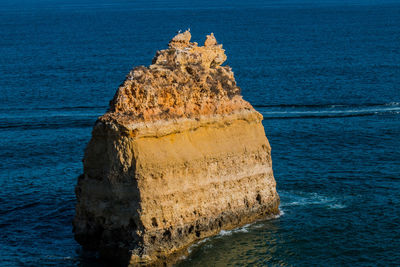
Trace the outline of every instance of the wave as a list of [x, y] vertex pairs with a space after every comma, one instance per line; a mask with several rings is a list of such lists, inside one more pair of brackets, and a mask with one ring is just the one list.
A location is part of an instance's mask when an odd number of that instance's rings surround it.
[[[205, 238], [193, 244], [187, 248], [188, 253], [191, 254], [193, 250], [194, 249], [201, 245], [202, 244], [208, 242], [213, 237], [209, 237]], [[186, 257], [187, 256], [182, 256], [181, 259], [185, 259]]]
[[400, 114], [400, 102], [390, 102], [392, 103], [378, 104], [362, 104], [358, 105], [352, 104], [334, 104], [312, 105], [257, 105], [253, 106], [264, 116], [264, 119], [296, 119], [319, 118], [357, 117], [379, 115], [387, 115]]
[[[220, 238], [225, 236], [229, 236], [233, 234], [234, 233], [248, 233], [249, 231], [249, 227], [253, 224], [245, 224], [247, 225], [230, 230], [222, 230], [215, 236], [205, 238], [197, 242], [190, 246], [187, 250], [190, 255], [194, 249], [205, 243], [210, 241], [211, 240], [216, 238]], [[208, 246], [213, 246], [210, 244], [208, 244]], [[183, 259], [187, 258], [185, 257], [181, 258]]]
[[[216, 237], [228, 236], [233, 234], [236, 233], [247, 233], [252, 228], [258, 228], [257, 223], [259, 223], [261, 221], [265, 221], [265, 219], [261, 220], [259, 220], [249, 224], [243, 225], [245, 226], [240, 227], [230, 230], [221, 230], [220, 232]], [[272, 216], [266, 219], [272, 220], [270, 219], [277, 219], [284, 215], [285, 214], [284, 211], [279, 208], [279, 214]]]
[[218, 236], [222, 237], [220, 236], [225, 236], [232, 235], [234, 233], [245, 233], [249, 232], [248, 228], [249, 228], [251, 224], [246, 224], [248, 225], [245, 225], [241, 227], [230, 230], [221, 230], [219, 234], [218, 235]]
[[[258, 222], [263, 221], [265, 221], [265, 219], [261, 220], [259, 220], [249, 224], [247, 224], [243, 226], [229, 230], [222, 230], [215, 236], [205, 238], [197, 242], [190, 246], [187, 250], [190, 255], [194, 249], [198, 247], [204, 243], [208, 242], [211, 240], [221, 238], [227, 236], [231, 236], [232, 234], [239, 233], [247, 233], [252, 230], [250, 229], [256, 229], [263, 225]], [[277, 215], [272, 216], [266, 220], [276, 219], [284, 215], [284, 211], [279, 208], [279, 214]], [[185, 255], [180, 259], [186, 259]], [[210, 243], [209, 246], [213, 246]]]

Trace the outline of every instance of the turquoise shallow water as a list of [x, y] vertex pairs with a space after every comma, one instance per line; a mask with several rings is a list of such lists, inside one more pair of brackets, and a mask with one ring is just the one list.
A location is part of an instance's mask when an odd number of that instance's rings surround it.
[[104, 112], [117, 87], [134, 65], [149, 65], [156, 50], [164, 48], [177, 30], [191, 28], [194, 41], [202, 42], [211, 30], [224, 46], [242, 93], [264, 116], [263, 124], [272, 147], [273, 166], [281, 201], [282, 216], [273, 220], [259, 222], [209, 239], [191, 248], [191, 254], [179, 266], [387, 266], [400, 264], [400, 87], [400, 4], [395, 1], [311, 1], [301, 0], [271, 1], [140, 1], [0, 0], [0, 202], [0, 266], [103, 266], [95, 255], [84, 252], [73, 238], [71, 221], [74, 213], [74, 187], [77, 177], [82, 171], [83, 150], [88, 141], [96, 118]]

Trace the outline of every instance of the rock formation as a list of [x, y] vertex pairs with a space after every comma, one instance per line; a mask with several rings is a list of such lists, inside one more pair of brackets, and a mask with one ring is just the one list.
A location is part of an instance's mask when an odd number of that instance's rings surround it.
[[84, 163], [84, 173], [79, 177], [76, 189], [77, 202], [74, 223], [75, 238], [83, 247], [100, 251], [102, 256], [122, 265], [153, 265], [173, 263], [191, 244], [203, 238], [217, 234], [223, 229], [231, 229], [264, 218], [278, 214], [279, 199], [272, 170], [270, 147], [261, 122], [263, 117], [247, 102], [243, 100], [230, 67], [221, 65], [226, 59], [224, 51], [212, 34], [207, 36], [204, 47], [190, 41], [192, 35], [187, 31], [174, 37], [169, 44], [169, 48], [157, 52], [150, 67], [139, 66], [133, 69], [116, 93], [106, 114], [100, 117], [94, 127], [91, 140], [85, 150]]

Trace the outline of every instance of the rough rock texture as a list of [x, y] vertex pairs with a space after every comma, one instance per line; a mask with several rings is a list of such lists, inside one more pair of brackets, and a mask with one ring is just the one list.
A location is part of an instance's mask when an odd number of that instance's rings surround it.
[[203, 47], [189, 41], [192, 35], [187, 31], [176, 36], [169, 42], [169, 49], [158, 51], [150, 67], [137, 67], [130, 72], [110, 103], [109, 111], [97, 120], [93, 130], [92, 138], [85, 151], [84, 172], [79, 178], [76, 188], [77, 202], [74, 229], [76, 240], [86, 248], [99, 250], [102, 256], [122, 265], [156, 265], [173, 263], [193, 242], [218, 233], [222, 229], [231, 229], [253, 221], [278, 214], [279, 199], [271, 165], [270, 147], [261, 123], [262, 115], [240, 96], [240, 89], [236, 84], [233, 73], [228, 66], [220, 66], [226, 59], [224, 51], [212, 34], [208, 35]]

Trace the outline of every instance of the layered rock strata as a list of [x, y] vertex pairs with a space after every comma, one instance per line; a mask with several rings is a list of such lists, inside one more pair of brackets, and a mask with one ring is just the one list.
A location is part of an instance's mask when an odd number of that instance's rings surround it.
[[94, 127], [91, 140], [86, 149], [84, 159], [84, 173], [79, 177], [76, 189], [77, 203], [74, 230], [76, 240], [85, 248], [99, 250], [102, 256], [121, 265], [152, 265], [171, 264], [191, 244], [203, 238], [214, 235], [224, 229], [231, 229], [264, 218], [278, 214], [279, 199], [271, 165], [271, 150], [262, 125], [262, 116], [247, 102], [243, 100], [230, 67], [221, 65], [226, 59], [224, 51], [212, 34], [207, 36], [204, 47], [191, 42], [191, 33], [187, 31], [174, 37], [169, 44], [169, 49], [158, 51], [150, 67], [136, 67], [129, 74], [114, 96], [107, 113], [99, 118]]

